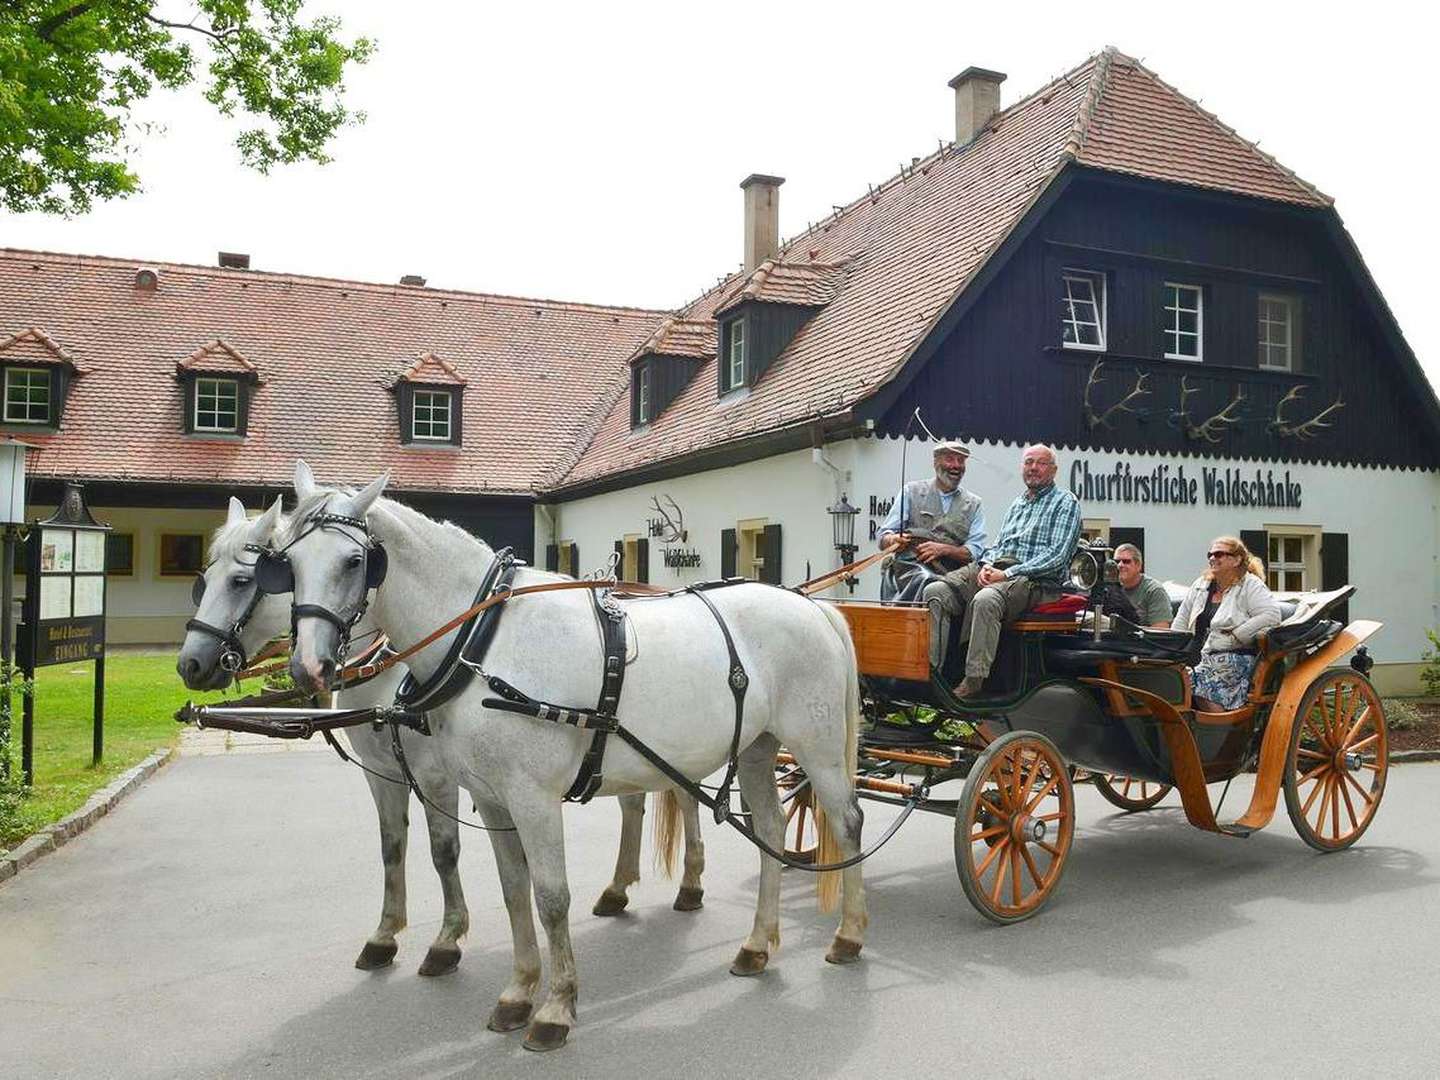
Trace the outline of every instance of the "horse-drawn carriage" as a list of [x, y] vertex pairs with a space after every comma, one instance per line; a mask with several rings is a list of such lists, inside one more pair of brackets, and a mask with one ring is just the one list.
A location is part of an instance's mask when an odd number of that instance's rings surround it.
[[[960, 702], [950, 694], [948, 674], [930, 670], [929, 618], [923, 605], [839, 601], [856, 645], [867, 719], [857, 785], [866, 797], [954, 816], [956, 866], [966, 895], [981, 913], [1000, 923], [1019, 921], [1036, 913], [1054, 894], [1071, 850], [1075, 819], [1073, 785], [1076, 767], [1090, 772], [1101, 795], [1126, 811], [1149, 809], [1178, 787], [1187, 819], [1197, 827], [1232, 837], [1244, 837], [1269, 823], [1283, 787], [1287, 810], [1302, 840], [1321, 851], [1338, 851], [1355, 842], [1370, 824], [1383, 792], [1387, 768], [1386, 730], [1381, 702], [1367, 676], [1372, 662], [1361, 645], [1381, 624], [1362, 620], [1344, 626], [1330, 617], [1354, 592], [1353, 586], [1283, 602], [1284, 621], [1261, 636], [1249, 694], [1240, 708], [1213, 712], [1192, 696], [1188, 667], [1196, 658], [1189, 633], [1148, 629], [1103, 616], [1108, 551], [1083, 549], [1071, 570], [1075, 593], [1026, 613], [1004, 632], [996, 662], [981, 697]], [[1253, 765], [1256, 777], [1248, 809], [1234, 821], [1219, 821], [1206, 785], [1231, 781]], [[786, 771], [792, 851], [802, 849], [806, 814], [802, 777]], [[932, 798], [932, 788], [964, 778], [959, 799]], [[1331, 668], [1358, 647], [1348, 668]]]

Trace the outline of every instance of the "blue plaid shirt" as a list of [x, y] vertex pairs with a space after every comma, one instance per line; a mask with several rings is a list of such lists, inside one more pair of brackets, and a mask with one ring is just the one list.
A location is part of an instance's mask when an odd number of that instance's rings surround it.
[[1023, 576], [1038, 582], [1061, 582], [1075, 552], [1081, 528], [1080, 506], [1076, 497], [1053, 483], [1033, 494], [1029, 491], [1016, 498], [1007, 511], [995, 543], [985, 550], [980, 562], [989, 563], [1002, 556], [1018, 559], [1018, 563], [1005, 572], [1007, 577]]

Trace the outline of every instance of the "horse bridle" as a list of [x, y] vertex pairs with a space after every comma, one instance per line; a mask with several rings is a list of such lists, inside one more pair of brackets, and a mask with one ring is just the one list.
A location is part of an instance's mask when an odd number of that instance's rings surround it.
[[[222, 650], [219, 659], [221, 669], [231, 674], [241, 670], [247, 665], [247, 653], [239, 635], [248, 623], [265, 592], [259, 587], [257, 574], [255, 591], [241, 615], [228, 629], [214, 625], [193, 617], [185, 623], [186, 632], [194, 630], [211, 636], [221, 641]], [[203, 601], [207, 585], [205, 574], [212, 562], [198, 573], [192, 587], [192, 601], [197, 611]], [[245, 543], [242, 550], [256, 554], [256, 563], [247, 564], [255, 569], [269, 548], [252, 543]]]
[[368, 522], [362, 518], [321, 511], [305, 519], [305, 528], [280, 549], [264, 548], [256, 561], [257, 595], [294, 593], [294, 570], [287, 553], [288, 549], [317, 530], [351, 528], [359, 530], [364, 535], [365, 581], [360, 600], [353, 613], [348, 619], [320, 604], [291, 604], [291, 639], [295, 640], [299, 618], [316, 617], [331, 623], [340, 634], [337, 662], [343, 664], [350, 643], [351, 632], [367, 611], [369, 592], [383, 584], [388, 568], [388, 557], [383, 544], [371, 535]]

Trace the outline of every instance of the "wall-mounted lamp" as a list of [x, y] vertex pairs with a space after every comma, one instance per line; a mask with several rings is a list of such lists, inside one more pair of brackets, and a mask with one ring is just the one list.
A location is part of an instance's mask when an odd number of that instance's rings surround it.
[[[827, 509], [827, 513], [831, 516], [835, 549], [840, 553], [840, 565], [844, 566], [853, 562], [858, 549], [854, 539], [856, 518], [862, 511], [848, 503], [848, 495], [842, 494], [841, 501]], [[855, 586], [855, 578], [851, 576], [846, 579], [849, 590], [853, 593]]]

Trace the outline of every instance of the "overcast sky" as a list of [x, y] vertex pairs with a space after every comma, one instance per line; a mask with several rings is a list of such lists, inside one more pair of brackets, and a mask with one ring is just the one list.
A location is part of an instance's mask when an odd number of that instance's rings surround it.
[[349, 101], [370, 119], [340, 137], [330, 166], [284, 168], [265, 178], [242, 170], [231, 142], [236, 128], [216, 119], [195, 93], [153, 98], [144, 112], [168, 131], [147, 141], [137, 163], [145, 191], [76, 219], [0, 216], [0, 245], [209, 264], [219, 249], [249, 252], [255, 268], [382, 281], [417, 272], [435, 286], [671, 309], [701, 292], [741, 259], [742, 178], [755, 171], [782, 175], [781, 230], [788, 238], [954, 134], [950, 78], [971, 64], [1007, 72], [1002, 104], [1012, 103], [1108, 44], [1129, 53], [1332, 197], [1432, 381], [1440, 384], [1440, 332], [1435, 317], [1434, 121], [1427, 107], [1433, 97], [1434, 37], [1409, 4], [1324, 5], [1267, 3], [1142, 4], [878, 3], [475, 5], [423, 0], [312, 0], [307, 10], [339, 12], [348, 31], [377, 38], [378, 54], [351, 78]]

